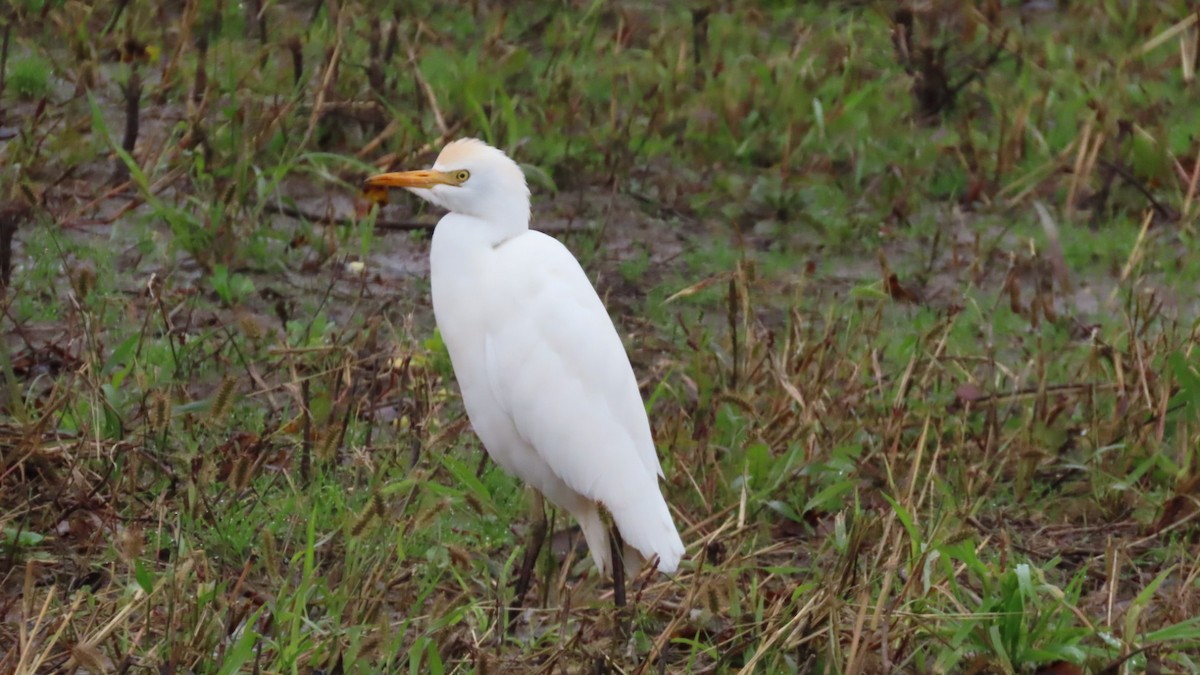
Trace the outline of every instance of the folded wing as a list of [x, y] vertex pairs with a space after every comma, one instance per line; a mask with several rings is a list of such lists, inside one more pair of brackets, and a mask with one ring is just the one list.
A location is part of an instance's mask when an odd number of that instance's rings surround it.
[[[497, 400], [504, 402], [518, 432], [570, 488], [608, 508], [627, 543], [646, 556], [658, 554], [662, 571], [673, 572], [684, 549], [657, 482], [662, 472], [635, 377], [621, 341], [603, 305], [577, 261], [559, 241], [540, 233], [530, 232], [503, 244], [494, 260], [501, 267], [492, 278], [505, 279], [512, 287], [491, 296], [505, 298], [505, 305], [488, 308], [486, 351], [488, 379]], [[505, 275], [504, 269], [522, 272]]]

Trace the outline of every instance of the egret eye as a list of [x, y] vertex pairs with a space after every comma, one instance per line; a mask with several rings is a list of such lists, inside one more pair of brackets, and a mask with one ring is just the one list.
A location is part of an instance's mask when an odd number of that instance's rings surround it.
[[460, 184], [466, 182], [470, 176], [470, 172], [466, 170], [459, 170], [454, 173], [454, 177], [456, 181]]

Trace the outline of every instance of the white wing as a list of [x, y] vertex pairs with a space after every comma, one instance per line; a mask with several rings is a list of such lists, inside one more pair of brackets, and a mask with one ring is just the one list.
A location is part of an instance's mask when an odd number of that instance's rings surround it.
[[499, 246], [485, 278], [498, 280], [504, 288], [490, 289], [488, 296], [499, 301], [483, 310], [487, 315], [486, 359], [488, 379], [495, 399], [505, 405], [518, 433], [572, 489], [608, 507], [627, 542], [646, 555], [658, 553], [664, 565], [672, 568], [684, 550], [656, 481], [662, 472], [635, 377], [621, 341], [603, 305], [578, 262], [558, 240], [532, 230]]

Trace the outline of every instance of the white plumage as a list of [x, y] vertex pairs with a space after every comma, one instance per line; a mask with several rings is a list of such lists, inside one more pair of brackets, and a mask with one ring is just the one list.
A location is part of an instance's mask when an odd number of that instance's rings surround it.
[[434, 314], [452, 362], [470, 421], [492, 459], [578, 519], [596, 565], [604, 575], [611, 571], [609, 539], [598, 507], [607, 508], [627, 545], [646, 558], [658, 556], [658, 570], [672, 574], [685, 550], [658, 484], [662, 472], [634, 374], [621, 341], [601, 301], [578, 262], [560, 241], [529, 228], [529, 191], [521, 168], [501, 151], [473, 138], [448, 143], [431, 170], [378, 175], [367, 182], [372, 187], [402, 187], [450, 211], [436, 226], [430, 251]]

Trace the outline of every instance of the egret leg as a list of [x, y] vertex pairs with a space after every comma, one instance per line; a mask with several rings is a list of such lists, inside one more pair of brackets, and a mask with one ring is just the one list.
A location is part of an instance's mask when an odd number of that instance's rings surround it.
[[614, 603], [619, 608], [624, 608], [627, 604], [626, 594], [625, 571], [623, 552], [623, 542], [616, 527], [611, 527], [609, 540], [610, 544], [614, 587]]
[[614, 524], [610, 530], [610, 543], [612, 566], [612, 572], [614, 588], [614, 603], [616, 611], [616, 618], [617, 630], [620, 635], [625, 637], [629, 636], [626, 590], [625, 567], [623, 553], [624, 545], [618, 530]]
[[510, 632], [515, 625], [515, 620], [524, 604], [525, 597], [528, 593], [537, 559], [544, 544], [546, 538], [548, 526], [545, 513], [543, 496], [539, 492], [535, 491], [533, 510], [535, 518], [525, 550], [522, 564], [518, 574], [513, 602], [508, 611], [507, 626]]

